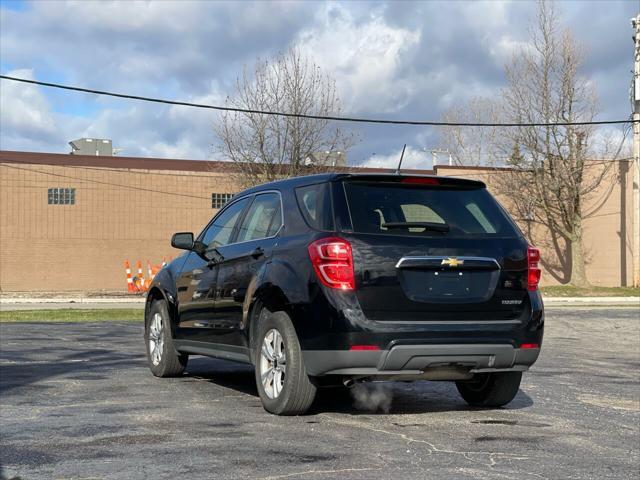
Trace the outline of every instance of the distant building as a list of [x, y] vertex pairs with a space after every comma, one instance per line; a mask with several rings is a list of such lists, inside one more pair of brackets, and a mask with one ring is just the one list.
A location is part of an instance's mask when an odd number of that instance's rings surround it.
[[111, 139], [81, 138], [68, 142], [72, 149], [70, 154], [75, 155], [106, 156], [114, 156], [114, 151]]
[[[232, 162], [157, 159], [103, 155], [92, 150], [90, 155], [0, 151], [0, 292], [39, 291], [122, 291], [126, 290], [125, 259], [129, 260], [137, 273], [134, 261], [141, 260], [147, 273], [147, 259], [154, 264], [185, 253], [170, 247], [171, 234], [178, 231], [200, 232], [216, 212], [241, 189], [234, 176]], [[620, 161], [584, 208], [598, 207], [598, 215], [584, 221], [585, 248], [590, 254], [587, 269], [588, 279], [597, 285], [608, 286], [627, 285], [632, 278], [631, 260], [633, 252], [630, 237], [632, 221], [632, 179], [630, 161]], [[520, 226], [532, 241], [541, 248], [545, 267], [542, 280], [546, 285], [562, 282], [570, 268], [556, 254], [557, 244], [564, 250], [567, 245], [550, 234], [532, 218]], [[491, 168], [438, 165], [432, 170], [403, 170], [402, 174], [431, 174], [467, 177], [490, 182], [502, 171]], [[373, 173], [390, 173], [395, 169], [327, 167], [333, 171]], [[429, 252], [429, 239], [417, 249]], [[340, 157], [320, 157], [324, 161], [339, 161]], [[508, 209], [511, 201], [501, 198]]]
[[346, 153], [342, 151], [323, 151], [321, 152], [314, 152], [305, 158], [305, 165], [309, 166], [313, 165], [314, 166], [342, 167], [346, 167]]

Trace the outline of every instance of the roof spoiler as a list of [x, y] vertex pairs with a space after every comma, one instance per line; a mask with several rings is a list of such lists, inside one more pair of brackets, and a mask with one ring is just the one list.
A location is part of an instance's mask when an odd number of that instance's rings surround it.
[[387, 174], [347, 174], [338, 176], [338, 179], [353, 181], [378, 182], [385, 183], [400, 183], [410, 185], [417, 185], [436, 187], [448, 187], [472, 189], [486, 188], [486, 184], [481, 181], [456, 177], [404, 174], [393, 173]]

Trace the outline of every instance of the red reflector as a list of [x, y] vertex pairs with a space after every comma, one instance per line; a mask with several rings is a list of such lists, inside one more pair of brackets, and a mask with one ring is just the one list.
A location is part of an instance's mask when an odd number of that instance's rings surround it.
[[402, 179], [401, 183], [411, 184], [434, 185], [439, 185], [440, 183], [437, 179], [428, 177], [407, 177]]
[[376, 351], [380, 350], [380, 347], [375, 345], [352, 345], [350, 348], [351, 351]]
[[351, 246], [349, 242], [339, 237], [331, 237], [318, 240], [310, 244], [308, 248], [308, 252], [315, 272], [321, 283], [328, 287], [343, 290], [353, 290], [355, 287], [355, 279], [353, 267], [353, 262]]
[[522, 349], [535, 349], [539, 348], [539, 344], [535, 343], [524, 343], [520, 345], [521, 350]]

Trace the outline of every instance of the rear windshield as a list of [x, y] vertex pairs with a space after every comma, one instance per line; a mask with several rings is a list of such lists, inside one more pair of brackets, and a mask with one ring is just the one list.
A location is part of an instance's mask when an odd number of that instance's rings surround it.
[[419, 235], [461, 237], [490, 237], [519, 236], [516, 228], [486, 189], [465, 189], [438, 187], [429, 187], [388, 183], [344, 182], [353, 228], [355, 233], [369, 233], [391, 235]]

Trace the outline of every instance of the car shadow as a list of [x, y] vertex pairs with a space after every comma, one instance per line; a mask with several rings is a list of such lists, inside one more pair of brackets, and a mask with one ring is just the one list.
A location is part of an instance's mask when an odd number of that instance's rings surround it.
[[[453, 382], [416, 381], [411, 383], [403, 382], [371, 382], [361, 383], [349, 388], [343, 386], [319, 388], [317, 397], [308, 414], [313, 415], [327, 412], [357, 415], [413, 414], [458, 411], [491, 410], [491, 409], [471, 407], [462, 400]], [[191, 357], [184, 378], [196, 378], [252, 396], [258, 396], [253, 367], [223, 360], [201, 357]], [[514, 400], [499, 410], [516, 410], [531, 407], [534, 402], [526, 393], [520, 390]]]
[[[89, 350], [81, 352], [75, 352], [64, 355], [50, 362], [41, 361], [30, 363], [22, 361], [0, 365], [0, 397], [15, 389], [35, 388], [37, 383], [53, 377], [64, 376], [67, 380], [84, 379], [93, 379], [106, 378], [110, 370], [135, 365], [136, 361], [142, 364], [144, 358], [137, 354], [131, 354], [106, 350]], [[48, 387], [40, 384], [39, 389]]]
[[225, 388], [231, 389], [244, 394], [252, 395], [257, 397], [258, 393], [255, 382], [254, 369], [252, 366], [224, 360], [205, 357], [197, 357], [191, 356], [183, 378], [195, 378], [201, 380], [205, 380]]

